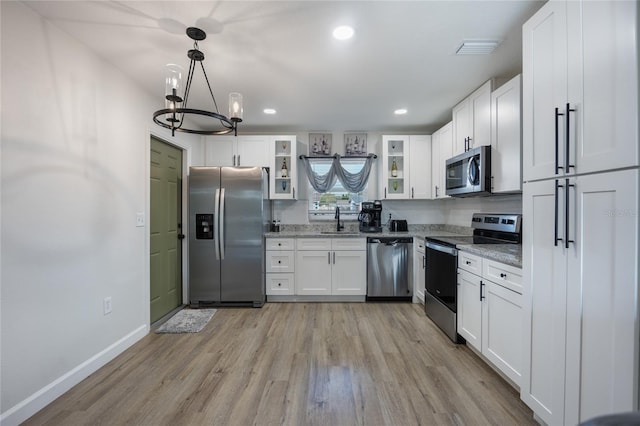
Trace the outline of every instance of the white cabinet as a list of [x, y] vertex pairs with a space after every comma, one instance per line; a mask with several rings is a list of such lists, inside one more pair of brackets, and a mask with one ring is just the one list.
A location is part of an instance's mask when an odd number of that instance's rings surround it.
[[522, 191], [522, 161], [521, 157], [522, 133], [521, 118], [522, 114], [521, 103], [521, 76], [518, 75], [491, 93], [491, 155], [492, 193], [518, 192]]
[[586, 173], [638, 165], [638, 152], [637, 131], [638, 127], [637, 2], [605, 2], [551, 1], [539, 10], [523, 27], [523, 179], [527, 181], [568, 173]]
[[426, 256], [424, 239], [420, 238], [414, 238], [414, 274], [413, 303], [424, 303], [425, 280], [426, 266]]
[[[638, 409], [639, 344], [637, 334], [639, 328], [637, 287], [638, 265], [638, 153], [637, 2], [552, 1], [545, 4], [523, 27], [523, 216], [523, 256], [525, 309], [524, 366], [521, 397], [543, 421], [549, 424], [576, 424], [595, 416]], [[625, 167], [633, 167], [625, 171], [615, 171]]]
[[224, 135], [222, 136], [208, 136], [204, 138], [205, 150], [205, 166], [250, 166], [269, 167], [269, 163], [268, 136], [234, 136]]
[[295, 247], [293, 238], [266, 238], [265, 262], [266, 276], [266, 295], [293, 295], [294, 293]]
[[433, 188], [432, 195], [432, 199], [449, 198], [446, 194], [445, 169], [445, 162], [453, 156], [452, 139], [452, 122], [449, 122], [432, 135], [432, 184]]
[[461, 251], [458, 260], [458, 295], [457, 330], [459, 334], [507, 377], [519, 386], [521, 382], [522, 361], [523, 315], [522, 307], [523, 296], [513, 288], [520, 288], [521, 270], [517, 268]]
[[296, 243], [296, 258], [295, 295], [366, 295], [366, 238], [297, 238]]
[[431, 175], [432, 157], [431, 136], [425, 135], [383, 135], [381, 171], [381, 189], [380, 197], [386, 199], [431, 199]]
[[491, 94], [493, 87], [493, 80], [489, 80], [453, 108], [452, 112], [453, 120], [453, 156], [460, 154], [472, 148], [491, 144]]
[[395, 136], [383, 135], [382, 144], [382, 168], [381, 172], [382, 184], [380, 197], [384, 199], [408, 199], [410, 195], [409, 174], [410, 173], [409, 166], [410, 151], [409, 136], [405, 135]]
[[297, 158], [297, 141], [296, 136], [292, 135], [286, 136], [270, 136], [268, 142], [270, 165], [270, 199], [296, 200], [296, 186], [298, 181]]
[[[547, 424], [576, 424], [598, 415], [617, 412], [637, 410], [638, 340], [635, 331], [638, 326], [637, 274], [638, 200], [638, 169], [574, 177], [569, 179], [569, 212], [565, 211], [566, 179], [548, 180], [524, 184], [523, 209], [525, 217], [523, 233], [523, 252], [525, 311], [525, 365], [521, 397]], [[556, 224], [559, 241], [554, 245]], [[557, 198], [559, 211], [554, 215]], [[566, 238], [571, 241], [566, 248]], [[562, 185], [556, 192], [556, 184]]]
[[409, 136], [410, 152], [409, 160], [410, 180], [410, 199], [432, 199], [432, 194], [431, 190], [432, 186], [431, 182], [432, 176], [431, 166], [432, 164], [432, 155], [431, 136], [425, 135], [414, 135]]

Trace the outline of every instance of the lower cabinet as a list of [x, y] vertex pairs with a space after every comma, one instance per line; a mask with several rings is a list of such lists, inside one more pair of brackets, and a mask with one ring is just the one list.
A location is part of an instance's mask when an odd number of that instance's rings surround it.
[[296, 238], [295, 295], [366, 295], [366, 239], [362, 238]]
[[478, 351], [516, 385], [520, 386], [522, 370], [522, 326], [523, 322], [521, 289], [522, 276], [521, 269], [464, 252], [459, 258], [458, 273], [458, 333], [466, 339], [468, 344]]
[[292, 295], [294, 294], [295, 248], [295, 240], [292, 238], [266, 238], [266, 245], [265, 257], [266, 267], [266, 295]]
[[414, 238], [414, 277], [413, 300], [414, 303], [424, 303], [425, 279], [426, 263], [424, 239], [418, 238]]

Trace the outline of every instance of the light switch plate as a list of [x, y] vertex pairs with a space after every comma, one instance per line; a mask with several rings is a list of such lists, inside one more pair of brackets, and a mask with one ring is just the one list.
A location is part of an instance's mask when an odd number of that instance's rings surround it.
[[136, 214], [136, 227], [144, 227], [145, 225], [145, 215], [143, 212], [139, 212], [137, 213]]

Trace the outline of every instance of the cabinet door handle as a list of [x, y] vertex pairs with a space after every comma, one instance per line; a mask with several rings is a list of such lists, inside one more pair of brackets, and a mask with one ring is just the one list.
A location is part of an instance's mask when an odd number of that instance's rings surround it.
[[483, 290], [484, 284], [482, 280], [480, 282], [480, 288], [479, 286], [480, 292], [480, 301], [481, 301], [485, 298], [483, 294]]
[[337, 263], [336, 262], [336, 255], [334, 251], [333, 253], [333, 264]]
[[[570, 112], [575, 112], [575, 109], [571, 109], [569, 102], [566, 105], [566, 134], [565, 157], [565, 172], [568, 173], [570, 168], [575, 168], [575, 166], [570, 164], [569, 158], [570, 154]], [[568, 193], [568, 188], [567, 191]]]
[[559, 170], [563, 169], [563, 167], [559, 165], [559, 130], [558, 117], [564, 115], [564, 114], [559, 112], [559, 108], [556, 107], [555, 110], [555, 174], [558, 174]]
[[575, 241], [569, 239], [570, 219], [570, 192], [569, 188], [576, 186], [573, 184], [569, 184], [569, 180], [568, 177], [565, 181], [565, 248], [568, 249], [570, 243], [575, 243]]
[[438, 195], [438, 189], [439, 189], [437, 185], [435, 187], [435, 196], [437, 199]]
[[293, 187], [292, 190], [292, 198], [295, 199], [295, 187]]
[[233, 166], [236, 166], [236, 155], [233, 155]]
[[412, 187], [411, 190], [411, 198], [414, 198], [414, 187]]
[[385, 186], [384, 191], [384, 197], [386, 200], [387, 196], [387, 189]]
[[562, 241], [562, 238], [558, 237], [559, 210], [558, 199], [558, 189], [563, 186], [559, 184], [559, 180], [557, 179], [555, 180], [554, 199], [554, 212], [555, 210], [554, 217], [554, 246], [558, 246], [558, 241]]
[[328, 252], [328, 264], [331, 264], [331, 252]]
[[238, 155], [237, 158], [237, 166], [240, 166], [241, 164], [240, 159], [240, 155]]
[[423, 259], [422, 264], [423, 269], [427, 268], [426, 267], [426, 256], [423, 255], [422, 258]]

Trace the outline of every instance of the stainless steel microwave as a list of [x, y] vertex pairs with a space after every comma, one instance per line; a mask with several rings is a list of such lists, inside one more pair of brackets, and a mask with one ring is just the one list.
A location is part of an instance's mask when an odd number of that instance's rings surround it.
[[490, 146], [481, 146], [469, 150], [446, 161], [445, 174], [446, 172], [446, 194], [450, 196], [464, 197], [469, 196], [478, 196], [489, 195], [491, 192], [491, 155]]

